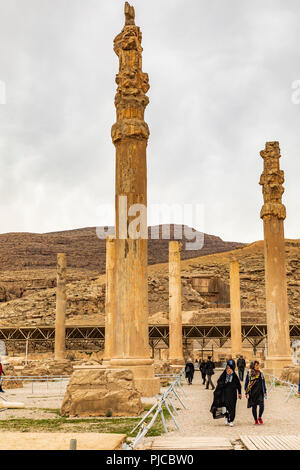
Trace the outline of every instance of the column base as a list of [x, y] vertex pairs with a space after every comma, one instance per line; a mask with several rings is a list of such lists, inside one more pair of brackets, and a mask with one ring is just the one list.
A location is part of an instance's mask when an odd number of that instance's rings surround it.
[[281, 373], [284, 367], [293, 365], [292, 364], [292, 357], [290, 356], [268, 356], [265, 361], [265, 365], [264, 370], [265, 372], [279, 376]]
[[152, 359], [128, 358], [125, 359], [121, 358], [110, 359], [109, 366], [111, 368], [116, 368], [120, 369], [122, 368], [131, 370], [133, 372], [135, 385], [137, 390], [141, 392], [142, 397], [153, 397], [160, 392], [160, 379], [155, 377], [153, 361]]
[[179, 358], [175, 359], [176, 358], [171, 358], [170, 360], [169, 358], [171, 373], [173, 374], [177, 374], [181, 372], [181, 371], [185, 366], [185, 362], [183, 358]]
[[70, 363], [71, 361], [65, 357], [54, 357], [54, 359], [53, 360], [58, 363]]
[[184, 366], [185, 365], [178, 365], [172, 364], [170, 365], [171, 373], [174, 374], [179, 374], [182, 370]]
[[103, 358], [102, 363], [101, 365], [105, 367], [109, 367], [110, 363], [110, 359], [104, 359]]
[[169, 361], [170, 365], [180, 365], [184, 366], [185, 364], [184, 358], [169, 358]]

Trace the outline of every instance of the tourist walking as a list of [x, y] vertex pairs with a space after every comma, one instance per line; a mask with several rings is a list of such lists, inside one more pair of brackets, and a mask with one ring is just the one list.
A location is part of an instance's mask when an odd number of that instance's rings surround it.
[[[245, 384], [245, 389], [246, 397], [248, 400], [248, 408], [252, 408], [252, 412], [254, 419], [254, 425], [263, 424], [262, 416], [264, 411], [264, 399], [267, 398], [267, 391], [264, 377], [262, 373], [259, 368], [259, 361], [255, 361], [250, 364], [250, 369], [247, 374]], [[257, 407], [259, 407], [259, 414], [257, 417]]]
[[188, 379], [188, 384], [191, 385], [193, 380], [194, 374], [194, 365], [191, 358], [189, 358], [186, 364], [185, 369], [185, 374], [187, 381]]
[[203, 359], [200, 364], [199, 367], [200, 372], [201, 372], [203, 383], [203, 385], [205, 385], [206, 379], [206, 363], [204, 359]]
[[214, 418], [225, 417], [225, 425], [233, 426], [234, 421], [236, 413], [236, 407], [237, 397], [241, 400], [241, 384], [239, 379], [237, 375], [231, 365], [227, 362], [226, 368], [221, 375], [218, 380], [216, 389], [214, 393], [214, 401], [211, 408]]
[[215, 364], [211, 359], [212, 359], [211, 356], [209, 356], [205, 367], [205, 373], [207, 377], [206, 384], [206, 389], [209, 389], [209, 385], [211, 385], [213, 391], [215, 388], [215, 387], [212, 381], [212, 375], [214, 374]]
[[243, 383], [244, 377], [244, 372], [246, 367], [246, 363], [245, 360], [241, 354], [238, 360], [237, 361], [237, 365], [239, 378]]
[[0, 393], [5, 393], [3, 389], [2, 388], [2, 375], [5, 375], [2, 364], [0, 361]]

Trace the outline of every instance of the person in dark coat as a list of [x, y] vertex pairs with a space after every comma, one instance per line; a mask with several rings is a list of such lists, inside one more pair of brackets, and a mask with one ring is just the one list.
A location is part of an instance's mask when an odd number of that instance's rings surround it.
[[185, 374], [187, 381], [188, 379], [188, 384], [191, 385], [193, 380], [194, 372], [194, 365], [192, 361], [193, 360], [189, 358], [186, 364], [185, 369]]
[[211, 359], [211, 355], [210, 357], [209, 355], [208, 360], [206, 363], [205, 369], [205, 373], [207, 377], [206, 385], [206, 389], [209, 389], [209, 385], [210, 383], [213, 391], [215, 388], [211, 378], [214, 373], [215, 365], [215, 364]]
[[233, 423], [235, 418], [237, 397], [241, 400], [241, 386], [240, 381], [236, 373], [232, 368], [231, 364], [227, 363], [226, 369], [222, 373], [217, 382], [217, 386], [214, 395], [214, 401], [210, 411], [214, 414], [215, 411], [215, 417], [221, 417], [216, 410], [216, 406], [220, 409], [222, 406], [222, 414], [225, 418], [225, 425], [233, 426]]
[[2, 375], [5, 375], [2, 364], [0, 361], [0, 393], [5, 393], [3, 389], [2, 388]]
[[241, 354], [237, 362], [238, 373], [240, 381], [243, 381], [244, 379], [244, 372], [246, 367], [246, 363], [245, 360]]
[[231, 365], [231, 366], [234, 371], [236, 367], [236, 363], [232, 356], [233, 355], [230, 355], [228, 361], [227, 359], [227, 364]]
[[[250, 369], [247, 374], [245, 384], [245, 389], [246, 397], [248, 400], [248, 408], [252, 408], [252, 413], [255, 421], [254, 425], [263, 424], [262, 416], [264, 411], [264, 400], [267, 396], [267, 391], [264, 377], [262, 373], [259, 369], [259, 361], [255, 361], [250, 364]], [[257, 418], [257, 407], [259, 407], [259, 415]]]
[[206, 363], [204, 359], [203, 359], [201, 363], [200, 364], [199, 369], [201, 373], [203, 382], [203, 385], [205, 385], [206, 379]]

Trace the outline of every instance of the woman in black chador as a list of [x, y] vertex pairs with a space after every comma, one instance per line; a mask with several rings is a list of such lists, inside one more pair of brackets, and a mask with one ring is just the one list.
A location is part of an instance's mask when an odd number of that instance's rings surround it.
[[235, 415], [236, 408], [237, 396], [241, 399], [241, 386], [240, 381], [237, 375], [234, 371], [231, 364], [227, 363], [226, 368], [217, 381], [217, 385], [216, 389], [214, 393], [214, 400], [210, 411], [212, 412], [214, 418], [221, 418], [223, 415], [225, 418], [225, 425], [233, 426]]
[[[262, 416], [264, 411], [264, 400], [267, 396], [267, 391], [264, 377], [262, 373], [259, 369], [259, 361], [253, 361], [250, 366], [250, 371], [248, 371], [245, 384], [245, 388], [246, 398], [248, 398], [248, 408], [252, 408], [252, 412], [254, 419], [254, 425], [263, 424]], [[259, 416], [257, 416], [257, 407], [259, 407]]]

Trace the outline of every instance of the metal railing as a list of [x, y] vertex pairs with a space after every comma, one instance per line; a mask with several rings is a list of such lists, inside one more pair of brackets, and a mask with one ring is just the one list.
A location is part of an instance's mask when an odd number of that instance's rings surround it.
[[71, 376], [52, 376], [47, 375], [43, 376], [2, 376], [2, 384], [5, 389], [5, 382], [14, 381], [14, 382], [31, 383], [31, 393], [34, 394], [34, 385], [41, 384], [46, 384], [46, 390], [49, 391], [49, 387], [50, 383], [54, 382], [55, 383], [59, 383], [59, 394], [63, 393], [62, 387], [64, 383], [68, 383]]
[[[164, 414], [164, 409], [166, 409], [178, 430], [181, 430], [175, 417], [179, 413], [174, 405], [172, 400], [177, 399], [184, 409], [187, 409], [178, 392], [180, 390], [184, 396], [187, 396], [181, 384], [181, 380], [185, 370], [183, 369], [178, 375], [170, 374], [159, 374], [155, 377], [166, 378], [171, 378], [175, 380], [171, 383], [161, 396], [157, 395], [156, 397], [157, 401], [134, 428], [131, 433], [132, 434], [140, 427], [139, 431], [131, 447], [133, 450], [137, 445], [141, 439], [145, 437], [155, 422], [158, 416], [160, 416], [164, 430], [167, 434], [168, 431]], [[154, 414], [148, 424], [144, 423], [152, 414]]]
[[291, 397], [298, 396], [298, 389], [299, 385], [292, 383], [289, 381], [282, 380], [274, 375], [266, 373], [263, 374], [269, 378], [269, 382], [270, 384], [268, 388], [268, 393], [270, 393], [275, 387], [278, 384], [288, 387], [287, 395], [286, 396], [284, 402], [287, 402]]

